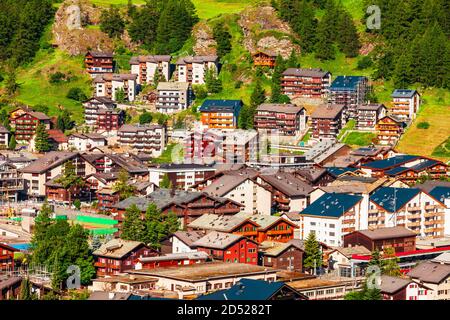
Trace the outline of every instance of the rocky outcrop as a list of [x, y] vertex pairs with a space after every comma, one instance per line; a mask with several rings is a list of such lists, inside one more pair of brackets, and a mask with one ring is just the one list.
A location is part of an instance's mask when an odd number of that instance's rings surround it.
[[88, 0], [66, 0], [59, 8], [56, 13], [54, 26], [52, 30], [55, 44], [62, 50], [72, 55], [77, 55], [84, 54], [87, 50], [108, 51], [113, 50], [113, 42], [109, 37], [98, 28], [101, 13], [99, 9], [94, 7]]
[[212, 28], [208, 24], [204, 22], [199, 22], [193, 29], [192, 35], [193, 35], [195, 42], [193, 49], [196, 55], [217, 55], [217, 48], [216, 50], [217, 42], [214, 40]]
[[292, 50], [293, 49], [300, 53], [300, 47], [292, 42], [296, 37], [287, 23], [278, 18], [275, 9], [270, 6], [264, 6], [260, 7], [250, 7], [243, 11], [238, 22], [243, 32], [244, 36], [243, 45], [250, 53], [254, 53], [261, 49], [279, 54], [284, 58], [288, 58]]

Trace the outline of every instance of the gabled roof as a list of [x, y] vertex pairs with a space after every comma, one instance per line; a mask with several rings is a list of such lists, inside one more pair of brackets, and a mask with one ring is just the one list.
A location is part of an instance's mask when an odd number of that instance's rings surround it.
[[93, 255], [98, 256], [113, 258], [120, 259], [126, 255], [130, 253], [140, 246], [144, 245], [142, 242], [125, 240], [118, 238], [109, 241], [93, 252]]
[[393, 176], [412, 170], [416, 172], [420, 172], [424, 170], [437, 164], [441, 163], [440, 161], [429, 159], [431, 160], [426, 160], [414, 166], [410, 167], [405, 167], [401, 166], [393, 168], [385, 172], [385, 174]]
[[233, 171], [229, 171], [225, 173], [221, 176], [215, 180], [209, 185], [205, 187], [202, 191], [206, 192], [206, 193], [218, 196], [223, 196], [245, 181], [249, 179], [255, 179], [258, 175], [258, 171], [251, 169], [243, 169], [241, 170]]
[[257, 107], [257, 111], [275, 112], [282, 113], [297, 114], [302, 111], [304, 107], [297, 106], [293, 104], [289, 104], [271, 103], [263, 103]]
[[333, 252], [336, 251], [340, 253], [345, 256], [345, 257], [350, 258], [354, 255], [370, 255], [371, 253], [372, 252], [365, 247], [363, 246], [353, 246], [351, 247], [333, 247]]
[[8, 131], [4, 126], [0, 125], [0, 133], [4, 133], [2, 134], [6, 133], [9, 133], [9, 129]]
[[241, 100], [213, 100], [209, 99], [211, 100], [205, 100], [198, 110], [200, 112], [228, 112], [239, 113], [243, 103], [242, 102]]
[[425, 283], [429, 283], [438, 284], [445, 280], [449, 278], [450, 274], [450, 264], [442, 264], [437, 262], [427, 261], [421, 263], [417, 266], [412, 269], [407, 275], [412, 278], [417, 279]]
[[235, 215], [237, 216], [249, 219], [256, 223], [260, 226], [259, 229], [263, 231], [280, 222], [284, 222], [290, 225], [294, 228], [298, 228], [298, 226], [287, 220], [281, 217], [277, 216], [267, 215], [249, 213], [241, 212], [240, 212]]
[[295, 243], [293, 243], [289, 242], [285, 243], [274, 241], [263, 241], [259, 246], [260, 251], [264, 252], [265, 257], [266, 256], [277, 257], [288, 249], [292, 247], [293, 247], [302, 251], [304, 251], [302, 247]]
[[86, 55], [90, 54], [91, 55], [94, 57], [99, 58], [113, 58], [114, 55], [113, 52], [108, 52], [92, 51], [88, 51]]
[[414, 155], [413, 155], [398, 155], [387, 159], [379, 160], [374, 161], [361, 165], [362, 168], [375, 169], [386, 170], [395, 167], [400, 166], [404, 164], [418, 159], [422, 157]]
[[234, 215], [231, 216], [227, 215], [205, 214], [191, 222], [188, 226], [190, 228], [197, 229], [212, 230], [224, 232], [231, 232], [246, 222], [250, 222], [256, 226], [254, 227], [259, 227], [259, 225], [252, 221], [247, 218]]
[[408, 279], [390, 276], [385, 275], [381, 275], [381, 284], [380, 289], [381, 293], [393, 294], [403, 289], [411, 283], [413, 282], [412, 280]]
[[330, 73], [327, 71], [323, 71], [322, 69], [318, 68], [308, 68], [310, 69], [304, 68], [287, 68], [283, 73], [284, 76], [289, 76], [310, 77], [320, 77], [322, 78], [328, 75]]
[[42, 157], [34, 161], [29, 165], [21, 170], [22, 172], [27, 173], [42, 173], [65, 163], [65, 162], [74, 158], [78, 156], [78, 153], [74, 152], [53, 151], [47, 153]]
[[346, 167], [327, 167], [326, 170], [332, 175], [337, 178], [343, 174], [351, 172], [349, 173], [351, 173], [355, 172], [359, 170], [358, 168]]
[[434, 187], [429, 193], [432, 197], [443, 203], [444, 203], [445, 199], [450, 199], [450, 186], [446, 187], [447, 186], [436, 186], [438, 187]]
[[51, 139], [55, 141], [56, 143], [61, 144], [66, 143], [68, 142], [68, 138], [61, 130], [57, 129], [49, 129], [51, 130], [47, 130], [49, 137], [49, 139]]
[[186, 91], [189, 89], [190, 85], [189, 83], [179, 82], [160, 82], [158, 85], [157, 90], [160, 91], [179, 91], [181, 90]]
[[131, 58], [130, 61], [130, 65], [135, 65], [141, 63], [148, 62], [153, 63], [166, 62], [170, 62], [170, 61], [172, 57], [169, 55], [149, 55], [145, 56], [136, 56]]
[[[193, 247], [202, 247], [214, 249], [225, 249], [229, 247], [236, 242], [240, 240], [245, 238], [245, 237], [238, 235], [227, 233], [212, 231], [200, 239], [193, 243]], [[252, 241], [249, 238], [248, 241]]]
[[319, 198], [303, 210], [300, 214], [307, 215], [329, 217], [338, 218], [347, 212], [363, 199], [361, 196], [352, 195], [336, 193], [325, 193]]
[[403, 188], [385, 187], [381, 187], [370, 196], [370, 200], [387, 211], [392, 213], [396, 212], [402, 208], [410, 201], [422, 191], [416, 188]]
[[330, 88], [331, 91], [349, 91], [349, 90], [353, 91], [357, 90], [357, 87], [360, 82], [367, 79], [366, 77], [362, 76], [338, 76], [333, 82]]
[[287, 196], [290, 197], [303, 196], [307, 196], [313, 191], [313, 187], [299, 178], [297, 178], [294, 174], [286, 172], [278, 172], [274, 175], [260, 175], [259, 177], [264, 181]]
[[200, 296], [196, 300], [250, 300], [261, 301], [268, 300], [271, 298], [284, 287], [292, 291], [296, 292], [298, 297], [306, 300], [308, 298], [282, 282], [266, 282], [268, 281], [249, 279], [243, 278], [230, 288], [229, 289], [217, 291], [213, 293]]
[[330, 119], [334, 119], [340, 115], [346, 107], [345, 105], [333, 104], [324, 104], [316, 107], [311, 116], [313, 118]]
[[372, 111], [377, 111], [383, 108], [386, 108], [384, 104], [374, 103], [365, 103], [367, 104], [363, 104], [357, 107], [357, 110]]
[[204, 232], [200, 231], [177, 231], [172, 235], [177, 238], [189, 247], [191, 247], [196, 241], [200, 239], [205, 235]]
[[419, 93], [415, 90], [403, 89], [396, 89], [392, 94], [392, 98], [411, 98], [416, 94], [418, 94]]
[[177, 60], [176, 64], [179, 65], [189, 64], [192, 63], [199, 63], [214, 62], [218, 62], [218, 56], [214, 55], [210, 55], [208, 56], [191, 56], [181, 57]]
[[141, 262], [155, 262], [162, 261], [181, 260], [192, 259], [192, 260], [196, 259], [207, 260], [209, 256], [206, 252], [199, 251], [201, 252], [188, 252], [172, 253], [160, 256], [150, 257], [145, 257], [139, 258], [140, 263]]
[[359, 233], [374, 241], [377, 240], [391, 239], [395, 238], [410, 237], [416, 237], [416, 233], [404, 227], [397, 226], [399, 227], [394, 227], [380, 228], [372, 230], [366, 229], [367, 230], [362, 230], [354, 231], [354, 233]]

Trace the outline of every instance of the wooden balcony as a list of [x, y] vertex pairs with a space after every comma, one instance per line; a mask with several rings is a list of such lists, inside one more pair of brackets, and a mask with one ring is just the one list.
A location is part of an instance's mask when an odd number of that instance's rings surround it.
[[420, 225], [420, 222], [409, 222], [411, 223], [407, 223], [407, 227], [409, 228], [412, 227], [420, 227], [421, 223]]
[[426, 218], [435, 217], [443, 217], [444, 215], [444, 213], [442, 212], [428, 212], [424, 214], [425, 219]]
[[421, 217], [421, 215], [419, 214], [410, 214], [406, 217], [409, 217], [407, 218], [411, 220], [416, 219], [420, 219]]
[[410, 212], [414, 212], [421, 211], [421, 210], [420, 206], [410, 206], [412, 207], [407, 207], [407, 211]]
[[437, 205], [426, 205], [425, 208], [425, 210], [433, 210], [439, 208], [439, 206]]
[[439, 225], [444, 223], [444, 220], [440, 220], [442, 219], [438, 220], [428, 220], [423, 223], [427, 226], [432, 225]]

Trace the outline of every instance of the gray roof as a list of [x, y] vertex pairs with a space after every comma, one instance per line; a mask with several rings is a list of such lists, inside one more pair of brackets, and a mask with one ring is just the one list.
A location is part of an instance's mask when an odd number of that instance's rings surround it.
[[120, 259], [142, 245], [144, 245], [142, 242], [125, 240], [118, 238], [109, 241], [93, 252], [93, 255]]
[[385, 275], [381, 275], [381, 284], [380, 291], [383, 293], [393, 294], [404, 288], [408, 285], [413, 282], [412, 280], [408, 279], [390, 276]]
[[280, 191], [284, 194], [289, 197], [303, 196], [307, 196], [313, 191], [313, 187], [299, 178], [295, 177], [295, 175], [291, 173], [285, 172], [278, 172], [273, 175], [260, 175], [259, 177], [267, 183], [274, 187], [276, 189]]
[[9, 132], [4, 126], [0, 125], [0, 133], [9, 133]]
[[144, 63], [145, 62], [157, 63], [162, 62], [170, 62], [171, 58], [171, 56], [169, 55], [149, 55], [145, 56], [136, 56], [131, 58], [130, 60], [130, 64], [133, 65], [139, 64], [140, 62]]
[[78, 153], [73, 152], [53, 151], [48, 153], [47, 153], [42, 157], [34, 161], [29, 165], [21, 170], [22, 172], [27, 173], [42, 173], [65, 163], [65, 162], [74, 158], [78, 156]]
[[257, 111], [264, 111], [273, 112], [288, 113], [297, 114], [303, 110], [305, 108], [297, 106], [293, 104], [280, 104], [264, 103], [260, 105], [259, 105], [257, 109]]
[[413, 268], [407, 275], [414, 279], [418, 279], [423, 282], [427, 283], [431, 283], [438, 284], [447, 279], [450, 275], [450, 264], [443, 264], [435, 262], [430, 261], [426, 261]]
[[160, 91], [182, 91], [180, 90], [186, 91], [189, 89], [190, 85], [189, 83], [185, 82], [160, 82], [158, 85], [157, 90]]
[[124, 124], [119, 130], [119, 132], [137, 132], [141, 131], [144, 132], [148, 130], [164, 129], [164, 126], [156, 124], [147, 124], [143, 125], [139, 124]]
[[94, 83], [99, 83], [113, 81], [120, 81], [135, 80], [137, 79], [137, 75], [135, 74], [118, 74], [106, 73], [98, 76], [94, 79]]
[[415, 90], [403, 89], [397, 89], [392, 93], [392, 97], [395, 98], [412, 98], [417, 92], [417, 94], [419, 93]]
[[194, 242], [195, 242], [201, 238], [205, 235], [205, 233], [201, 231], [177, 231], [172, 235], [177, 238], [185, 244], [190, 247], [192, 246]]
[[217, 231], [226, 232], [230, 232], [248, 220], [246, 218], [235, 215], [230, 216], [228, 215], [204, 214], [189, 224], [188, 227], [195, 229], [213, 230]]
[[403, 227], [389, 227], [385, 228], [381, 228], [372, 230], [364, 230], [354, 231], [360, 233], [372, 240], [378, 240], [395, 238], [406, 237], [415, 237], [416, 233], [410, 230]]
[[291, 242], [284, 243], [275, 241], [265, 241], [260, 244], [259, 249], [264, 252], [264, 255], [269, 256], [275, 257], [280, 255], [282, 253], [289, 248], [293, 247], [303, 251], [303, 247], [299, 244]]
[[139, 261], [143, 262], [162, 261], [179, 260], [196, 259], [200, 259], [204, 260], [208, 259], [208, 254], [205, 252], [183, 252], [179, 253], [172, 253], [160, 256], [152, 257], [144, 257], [139, 259]]
[[182, 57], [177, 60], [176, 64], [179, 65], [187, 64], [192, 63], [197, 63], [214, 62], [218, 62], [218, 56], [214, 55], [209, 55], [211, 56], [192, 56]]
[[385, 104], [375, 104], [371, 103], [373, 104], [364, 104], [357, 107], [358, 110], [373, 111], [377, 111], [382, 108], [387, 108], [383, 105]]
[[330, 73], [319, 68], [312, 68], [308, 69], [302, 68], [289, 68], [283, 72], [283, 75], [293, 76], [306, 77], [319, 77], [323, 78], [329, 74]]
[[327, 105], [323, 104], [325, 105], [319, 105], [313, 112], [311, 117], [314, 118], [334, 119], [345, 109], [345, 105], [331, 104], [333, 105]]
[[205, 187], [202, 191], [217, 196], [223, 196], [240, 184], [248, 179], [256, 178], [258, 174], [257, 170], [249, 169], [244, 169], [240, 170], [232, 171], [225, 172], [225, 174], [215, 180], [209, 185]]
[[216, 249], [224, 249], [228, 247], [234, 243], [244, 238], [243, 236], [227, 233], [212, 231], [200, 239], [196, 241], [193, 245], [195, 247], [202, 247]]

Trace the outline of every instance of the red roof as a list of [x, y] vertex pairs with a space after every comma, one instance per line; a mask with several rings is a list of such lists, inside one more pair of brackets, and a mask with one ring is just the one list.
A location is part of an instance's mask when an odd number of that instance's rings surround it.
[[[439, 252], [450, 251], [450, 246], [446, 246], [444, 247], [428, 249], [424, 249], [411, 251], [395, 253], [396, 257], [405, 257], [409, 256], [420, 255], [430, 253]], [[364, 260], [368, 261], [372, 258], [371, 257], [370, 255], [358, 255], [354, 254], [356, 255], [352, 255], [352, 259], [359, 260]]]
[[54, 129], [47, 130], [50, 139], [52, 139], [59, 144], [68, 142], [68, 138], [61, 130], [55, 129]]

